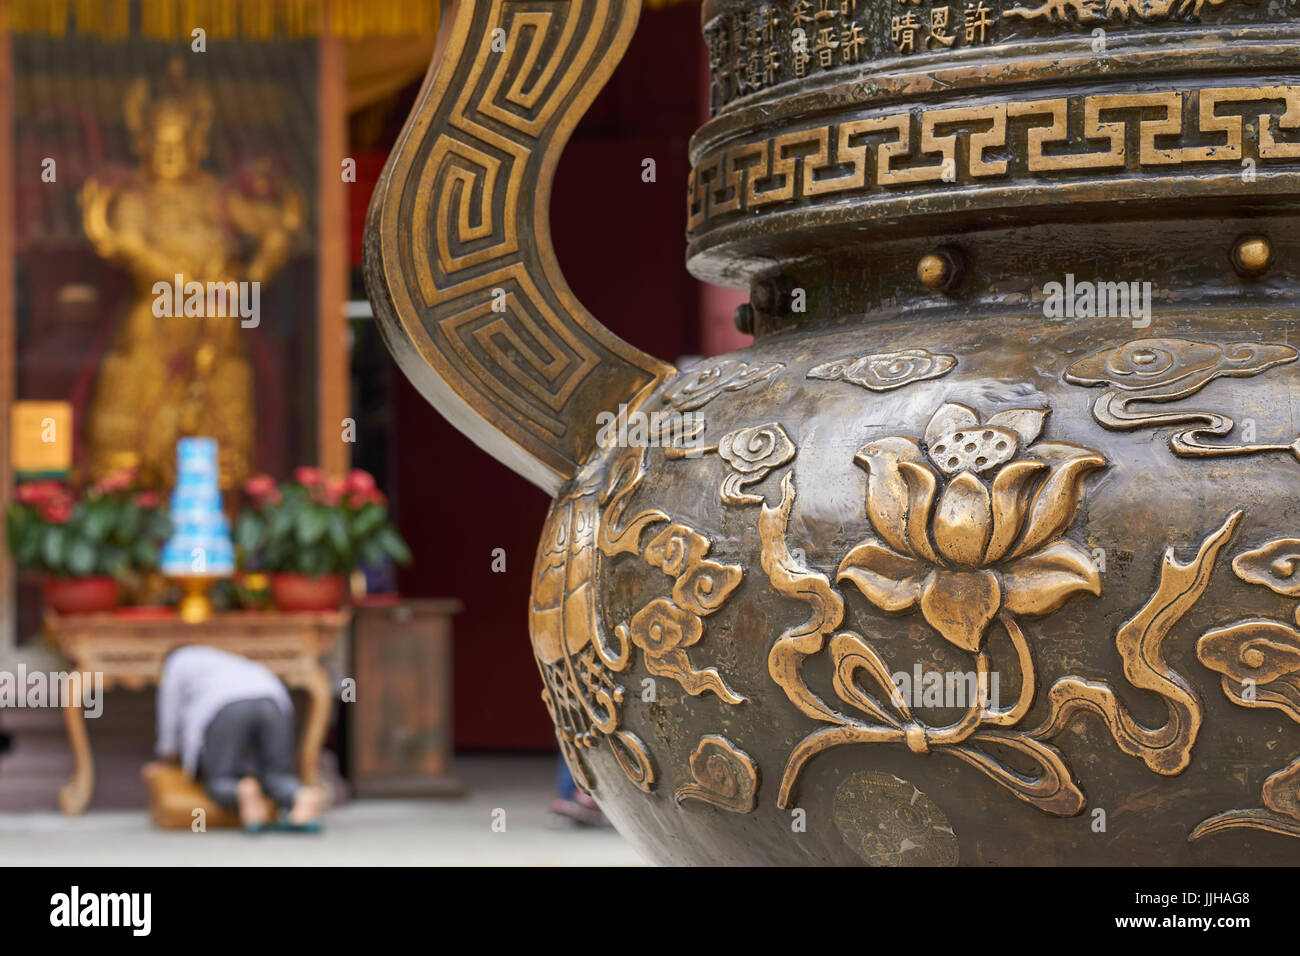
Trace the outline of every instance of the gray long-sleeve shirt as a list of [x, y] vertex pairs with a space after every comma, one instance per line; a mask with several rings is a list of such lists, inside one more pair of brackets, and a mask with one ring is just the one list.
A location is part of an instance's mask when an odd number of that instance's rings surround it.
[[195, 776], [206, 730], [219, 711], [230, 702], [271, 697], [287, 715], [292, 715], [292, 704], [286, 688], [276, 676], [263, 665], [236, 654], [205, 646], [196, 645], [181, 648], [171, 653], [165, 662], [158, 692], [157, 704], [158, 754], [164, 757], [180, 756], [185, 770], [191, 777]]

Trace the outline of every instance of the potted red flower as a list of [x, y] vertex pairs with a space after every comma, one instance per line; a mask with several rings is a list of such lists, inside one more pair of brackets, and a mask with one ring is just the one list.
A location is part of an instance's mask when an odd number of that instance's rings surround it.
[[354, 470], [345, 478], [325, 477], [317, 468], [296, 468], [292, 481], [277, 484], [268, 474], [249, 478], [244, 487], [249, 506], [242, 510], [235, 528], [235, 542], [244, 568], [269, 573], [274, 601], [281, 610], [324, 610], [337, 608], [343, 603], [348, 575], [364, 563], [377, 564], [387, 560], [408, 564], [411, 552], [389, 518], [386, 497], [377, 489], [373, 477], [363, 470]]
[[20, 484], [6, 516], [6, 541], [18, 568], [41, 575], [45, 604], [60, 614], [90, 613], [111, 610], [120, 601], [122, 578], [132, 572], [156, 569], [161, 545], [170, 532], [170, 522], [156, 493], [133, 491], [134, 474], [126, 470], [105, 477], [80, 495], [63, 482], [48, 480]]

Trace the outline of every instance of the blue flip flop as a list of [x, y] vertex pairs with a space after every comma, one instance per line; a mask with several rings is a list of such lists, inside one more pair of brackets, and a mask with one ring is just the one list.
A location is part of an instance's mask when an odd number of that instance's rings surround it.
[[282, 820], [275, 823], [271, 828], [278, 832], [311, 833], [320, 833], [322, 829], [322, 825], [320, 820], [313, 820], [306, 823], [298, 824], [293, 823], [287, 820]]

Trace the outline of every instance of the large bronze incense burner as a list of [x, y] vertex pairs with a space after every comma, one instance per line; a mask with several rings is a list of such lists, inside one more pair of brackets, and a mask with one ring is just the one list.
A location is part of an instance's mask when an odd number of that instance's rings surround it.
[[[427, 398], [486, 450], [555, 496], [536, 560], [530, 626], [545, 699], [573, 772], [641, 852], [660, 862], [874, 864], [1275, 864], [1300, 859], [1300, 359], [1300, 7], [1282, 1], [1175, 0], [705, 0], [702, 18], [713, 71], [713, 116], [693, 140], [688, 267], [699, 277], [751, 290], [737, 321], [756, 335], [753, 346], [681, 371], [627, 346], [586, 313], [565, 286], [547, 236], [549, 183], [565, 138], [625, 49], [639, 11], [624, 0], [477, 0], [448, 15], [446, 47], [370, 209], [369, 284], [390, 349]], [[600, 428], [621, 407], [644, 424], [641, 434]]]

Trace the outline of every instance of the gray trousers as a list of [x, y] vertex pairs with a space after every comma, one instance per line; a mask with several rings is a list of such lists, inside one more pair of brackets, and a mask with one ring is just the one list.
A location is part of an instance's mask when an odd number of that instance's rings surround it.
[[301, 784], [294, 772], [294, 744], [292, 719], [269, 697], [231, 702], [218, 712], [207, 729], [199, 759], [199, 767], [207, 792], [219, 804], [232, 808], [237, 806], [237, 785], [240, 778], [250, 776], [258, 779], [265, 794], [281, 807], [290, 807]]

